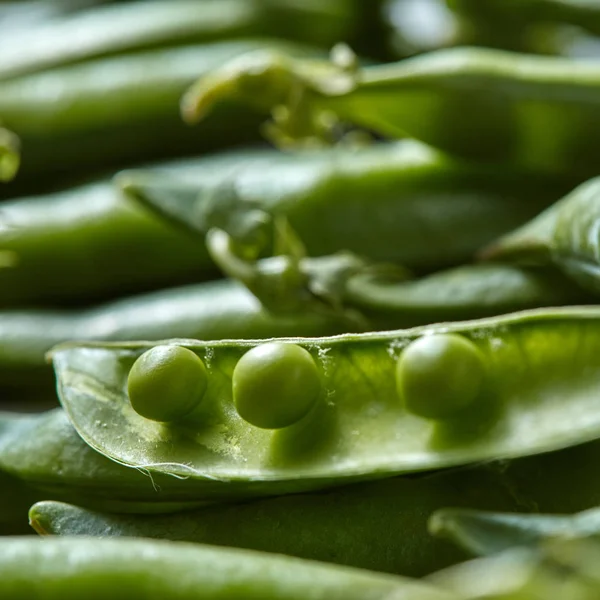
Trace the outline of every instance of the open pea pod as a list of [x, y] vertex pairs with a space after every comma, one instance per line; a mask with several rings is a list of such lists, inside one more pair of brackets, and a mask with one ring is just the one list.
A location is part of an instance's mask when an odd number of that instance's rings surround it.
[[391, 332], [338, 336], [329, 338], [207, 342], [180, 339], [162, 343], [66, 344], [52, 352], [60, 399], [79, 435], [98, 452], [124, 464], [204, 482], [207, 489], [225, 487], [233, 497], [248, 487], [267, 494], [305, 490], [357, 480], [541, 453], [582, 443], [600, 437], [600, 416], [597, 399], [600, 371], [596, 366], [600, 309], [587, 307], [526, 312], [488, 320], [448, 324]]
[[481, 253], [484, 258], [499, 260], [511, 260], [519, 262], [534, 262], [538, 264], [554, 264], [580, 285], [596, 294], [600, 291], [600, 255], [598, 249], [600, 245], [599, 225], [600, 221], [600, 178], [594, 178], [581, 185], [568, 195], [527, 224], [494, 243]]
[[311, 144], [336, 142], [340, 124], [350, 123], [392, 138], [410, 136], [454, 154], [472, 159], [508, 162], [553, 172], [567, 172], [590, 176], [597, 173], [596, 156], [599, 146], [598, 90], [600, 86], [600, 67], [594, 63], [576, 63], [566, 59], [515, 54], [498, 50], [465, 47], [436, 51], [395, 63], [360, 68], [347, 50], [337, 48], [331, 61], [297, 60], [281, 52], [265, 50], [245, 55], [202, 77], [187, 93], [182, 104], [184, 116], [191, 122], [202, 120], [220, 101], [235, 99], [272, 111], [273, 119], [268, 133], [281, 145], [297, 144], [300, 140]]
[[500, 513], [455, 508], [441, 510], [435, 513], [430, 520], [429, 527], [432, 534], [451, 540], [466, 550], [477, 555], [488, 555], [503, 551], [516, 546], [535, 546], [549, 539], [594, 539], [600, 542], [600, 509], [596, 508], [572, 515], [524, 514]]
[[20, 161], [19, 154], [19, 146], [18, 139], [9, 131], [0, 127], [0, 182], [12, 179], [18, 170]]

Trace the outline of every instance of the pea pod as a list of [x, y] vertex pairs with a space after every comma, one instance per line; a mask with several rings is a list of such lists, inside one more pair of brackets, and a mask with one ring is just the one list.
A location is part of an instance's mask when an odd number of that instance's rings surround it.
[[[18, 261], [13, 269], [0, 272], [0, 306], [53, 302], [93, 301], [116, 293], [125, 294], [154, 286], [193, 282], [212, 267], [201, 238], [194, 244], [186, 233], [177, 233], [151, 219], [146, 207], [170, 218], [169, 209], [181, 215], [179, 222], [195, 233], [207, 233], [196, 225], [194, 215], [208, 200], [206, 190], [218, 185], [235, 178], [242, 187], [242, 200], [260, 204], [266, 211], [289, 215], [294, 226], [299, 227], [311, 253], [320, 254], [347, 248], [376, 260], [407, 262], [412, 265], [435, 266], [466, 259], [482, 244], [532, 218], [569, 187], [559, 179], [544, 181], [526, 174], [491, 173], [455, 163], [424, 146], [414, 143], [399, 143], [353, 151], [336, 150], [290, 157], [281, 153], [262, 149], [229, 152], [162, 164], [101, 181], [52, 193], [6, 201], [0, 208], [0, 249], [18, 253]], [[447, 215], [461, 235], [449, 236], [439, 215]], [[327, 223], [313, 234], [315, 220]], [[215, 200], [224, 204], [223, 192]], [[347, 218], [338, 218], [343, 208]], [[119, 260], [127, 252], [129, 261]], [[425, 236], [430, 244], [420, 243]]]
[[239, 550], [227, 550], [192, 544], [142, 540], [99, 540], [91, 538], [40, 540], [35, 538], [0, 539], [0, 595], [17, 600], [34, 597], [43, 600], [87, 598], [94, 600], [122, 593], [124, 589], [130, 590], [137, 598], [150, 600], [168, 597], [177, 600], [348, 600], [384, 600], [393, 590], [402, 591], [406, 600], [453, 600], [453, 596], [445, 593], [427, 584], [399, 577], [284, 557]]
[[143, 290], [155, 286], [185, 283], [205, 277], [213, 268], [201, 240], [195, 240], [161, 222], [119, 193], [110, 181], [100, 181], [58, 192], [6, 201], [0, 207], [0, 251], [13, 255], [12, 267], [0, 270], [0, 305], [6, 307], [33, 304], [89, 301]]
[[494, 243], [481, 253], [484, 258], [556, 265], [583, 287], [597, 294], [600, 289], [598, 245], [600, 241], [598, 233], [598, 224], [600, 220], [600, 178], [595, 178], [578, 187], [571, 193], [529, 223]]
[[439, 511], [432, 516], [429, 525], [430, 530], [433, 534], [449, 539], [476, 556], [494, 554], [516, 546], [535, 546], [549, 539], [591, 539], [600, 540], [600, 509], [594, 508], [575, 515], [509, 514], [463, 509], [448, 509]]
[[487, 241], [530, 218], [571, 188], [570, 181], [560, 177], [540, 178], [534, 174], [494, 167], [477, 166], [453, 160], [417, 142], [402, 142], [394, 144], [382, 144], [358, 150], [342, 148], [275, 157], [272, 165], [243, 165], [225, 180], [194, 182], [191, 175], [185, 180], [150, 171], [129, 172], [120, 176], [119, 181], [127, 193], [165, 217], [203, 235], [220, 220], [245, 229], [253, 227], [257, 216], [267, 221], [284, 217], [304, 242], [309, 255], [318, 256], [348, 250], [376, 261], [392, 261], [415, 269], [435, 269], [467, 261]]
[[[412, 576], [421, 576], [464, 559], [466, 555], [458, 549], [427, 534], [426, 519], [437, 508], [448, 505], [502, 507], [506, 510], [518, 509], [519, 505], [504, 485], [501, 477], [491, 469], [482, 468], [471, 471], [448, 472], [423, 478], [395, 478], [346, 486], [325, 492], [308, 494], [297, 494], [236, 504], [217, 505], [201, 509], [166, 515], [122, 515], [99, 512], [59, 502], [39, 502], [29, 511], [29, 520], [34, 529], [42, 535], [118, 537], [146, 537], [245, 548]], [[302, 523], [302, 536], [297, 535], [298, 523]]]
[[46, 69], [101, 57], [143, 50], [251, 36], [272, 36], [329, 46], [341, 40], [360, 40], [361, 29], [366, 23], [360, 21], [358, 3], [344, 0], [328, 0], [324, 2], [299, 5], [288, 0], [276, 0], [268, 3], [252, 0], [180, 0], [172, 1], [157, 0], [143, 3], [118, 3], [95, 7], [31, 26], [25, 31], [19, 30], [4, 37], [0, 46], [2, 61], [0, 68], [0, 81]]
[[[410, 330], [309, 339], [287, 338], [279, 340], [308, 350], [318, 369], [322, 386], [312, 414], [291, 426], [276, 430], [255, 428], [234, 411], [232, 388], [254, 388], [257, 403], [280, 393], [283, 405], [290, 400], [284, 377], [277, 379], [279, 363], [270, 359], [253, 373], [231, 380], [240, 357], [266, 342], [243, 340], [207, 342], [180, 340], [161, 342], [190, 348], [204, 361], [208, 374], [207, 390], [198, 406], [181, 422], [162, 424], [144, 419], [132, 409], [126, 391], [128, 375], [134, 361], [154, 345], [149, 343], [64, 345], [52, 352], [60, 399], [78, 433], [97, 451], [127, 465], [202, 481], [207, 489], [226, 488], [232, 497], [252, 482], [253, 489], [264, 494], [307, 490], [345, 482], [459, 465], [485, 460], [529, 455], [575, 445], [598, 437], [600, 428], [595, 391], [599, 374], [595, 361], [599, 312], [595, 307], [531, 311], [487, 320], [424, 327]], [[427, 358], [412, 368], [404, 362], [404, 354], [417, 342]], [[448, 339], [457, 337], [468, 350], [437, 351]], [[462, 410], [447, 414], [457, 398]], [[421, 406], [435, 418], [421, 418]], [[451, 407], [443, 404], [449, 393], [453, 394]], [[262, 380], [275, 382], [261, 388]], [[478, 356], [474, 370], [471, 355]]]
[[[599, 556], [599, 545], [593, 541], [571, 540], [556, 540], [539, 549], [517, 548], [493, 557], [481, 558], [458, 565], [434, 574], [427, 579], [427, 581], [464, 599], [525, 600], [536, 600], [544, 598], [561, 598], [561, 600], [595, 600], [600, 590], [600, 581], [597, 574], [597, 563]], [[393, 600], [393, 594], [389, 600]]]
[[[573, 495], [579, 507], [591, 506], [600, 496], [593, 476], [599, 448], [598, 441], [568, 450], [512, 461], [508, 464], [491, 463], [466, 469], [448, 470], [428, 476], [393, 478], [350, 485], [319, 493], [301, 494], [212, 506], [166, 515], [110, 514], [59, 502], [39, 502], [29, 512], [31, 525], [41, 535], [149, 537], [246, 548], [413, 576], [421, 576], [464, 559], [465, 555], [458, 549], [428, 534], [426, 523], [432, 514], [457, 514], [439, 508], [449, 506], [478, 507], [504, 507], [503, 510], [533, 511], [538, 507], [545, 507], [546, 498], [551, 496], [558, 507], [571, 508]], [[554, 473], [552, 479], [527, 477], [534, 468]], [[574, 460], [585, 476], [576, 476], [572, 467]], [[535, 517], [524, 514], [521, 519], [535, 521]], [[302, 523], [302, 535], [298, 535], [298, 523]], [[517, 520], [519, 514], [505, 516]]]
[[[95, 169], [128, 161], [201, 151], [247, 141], [255, 136], [257, 118], [241, 108], [225, 110], [210, 120], [202, 131], [192, 131], [182, 123], [177, 110], [179, 98], [188, 85], [201, 74], [244, 52], [277, 44], [293, 48], [284, 42], [249, 40], [238, 40], [144, 52], [95, 60], [20, 77], [2, 83], [0, 90], [0, 120], [20, 138], [22, 145], [22, 176], [30, 177], [68, 172], [72, 174], [81, 169]], [[293, 52], [310, 52], [304, 48], [294, 46]]]
[[270, 128], [272, 139], [283, 145], [294, 144], [301, 140], [330, 143], [336, 139], [331, 123], [337, 119], [393, 138], [409, 136], [456, 155], [478, 160], [499, 161], [552, 172], [572, 173], [581, 176], [595, 175], [600, 123], [597, 114], [597, 92], [600, 85], [600, 69], [596, 64], [576, 63], [565, 59], [514, 54], [498, 50], [465, 47], [437, 51], [396, 63], [358, 68], [343, 52], [334, 54], [332, 62], [293, 59], [275, 50], [250, 53], [204, 76], [189, 90], [182, 103], [183, 114], [191, 122], [199, 121], [223, 100], [240, 100], [263, 109], [273, 109], [274, 120]]

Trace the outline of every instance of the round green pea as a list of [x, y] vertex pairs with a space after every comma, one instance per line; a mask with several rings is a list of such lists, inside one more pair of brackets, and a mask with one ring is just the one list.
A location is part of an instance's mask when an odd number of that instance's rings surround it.
[[419, 416], [431, 419], [442, 419], [466, 407], [473, 402], [480, 393], [485, 374], [484, 356], [474, 343], [457, 334], [434, 334], [421, 337], [413, 342], [403, 351], [398, 360], [396, 370], [396, 382], [398, 392], [408, 411]]
[[145, 418], [161, 422], [177, 421], [189, 413], [198, 405], [206, 390], [207, 384], [207, 373], [203, 362], [195, 353], [184, 347], [172, 345], [161, 345], [148, 350], [137, 359], [131, 369], [128, 378], [128, 392], [131, 405], [136, 412]]
[[279, 342], [268, 342], [252, 348], [238, 362], [232, 375], [233, 399], [239, 415], [250, 424], [263, 429], [277, 429], [287, 427], [301, 420], [312, 408], [320, 394], [321, 384], [318, 369], [310, 353], [298, 345]]

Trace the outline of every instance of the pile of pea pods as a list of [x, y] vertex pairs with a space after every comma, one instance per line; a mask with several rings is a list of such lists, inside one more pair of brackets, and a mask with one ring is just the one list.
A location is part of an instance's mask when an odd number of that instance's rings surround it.
[[559, 0], [0, 0], [0, 598], [4, 599], [291, 600], [599, 600], [600, 590], [600, 1]]

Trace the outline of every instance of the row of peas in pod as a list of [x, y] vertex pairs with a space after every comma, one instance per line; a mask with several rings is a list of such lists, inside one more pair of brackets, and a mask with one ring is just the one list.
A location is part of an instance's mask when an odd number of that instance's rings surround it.
[[600, 452], [600, 117], [600, 4], [575, 0], [20, 0], [0, 0], [0, 598], [103, 598], [129, 592], [137, 598], [229, 600], [594, 600], [600, 597], [600, 479], [596, 473]]

